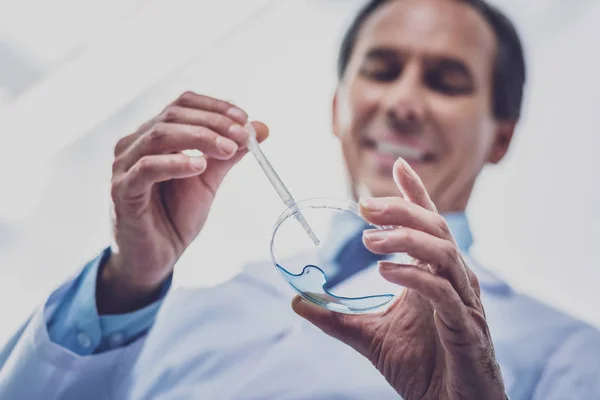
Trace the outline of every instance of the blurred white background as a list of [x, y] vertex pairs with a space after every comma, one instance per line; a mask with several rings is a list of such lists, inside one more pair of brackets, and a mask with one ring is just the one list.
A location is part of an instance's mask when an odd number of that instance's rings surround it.
[[[337, 144], [330, 132], [330, 101], [335, 85], [335, 58], [344, 27], [363, 1], [349, 0], [65, 0], [0, 0], [0, 311], [0, 343], [11, 333], [57, 284], [76, 272], [110, 242], [109, 195], [112, 149], [116, 141], [162, 109], [181, 92], [188, 89], [237, 102], [254, 117], [270, 124], [272, 135], [263, 148], [297, 199], [322, 196], [345, 196], [345, 176]], [[484, 171], [468, 211], [476, 239], [475, 257], [519, 289], [600, 327], [600, 315], [594, 306], [600, 303], [600, 231], [594, 227], [600, 219], [600, 159], [594, 153], [600, 147], [599, 78], [600, 2], [591, 0], [496, 1], [516, 22], [526, 45], [529, 74], [525, 112], [509, 157], [499, 166]], [[248, 157], [226, 178], [206, 228], [182, 259], [176, 270], [175, 285], [212, 286], [234, 275], [245, 261], [268, 257], [270, 233], [283, 205], [252, 158]]]

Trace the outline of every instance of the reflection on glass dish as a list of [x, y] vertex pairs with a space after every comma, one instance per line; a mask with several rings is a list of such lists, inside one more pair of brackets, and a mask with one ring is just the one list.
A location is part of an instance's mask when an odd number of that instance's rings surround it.
[[349, 313], [358, 313], [367, 312], [381, 307], [387, 304], [394, 298], [394, 294], [386, 294], [358, 297], [343, 297], [334, 295], [324, 288], [327, 281], [326, 273], [318, 267], [313, 265], [306, 265], [300, 274], [293, 274], [289, 272], [281, 266], [277, 265], [278, 269], [284, 278], [296, 291], [300, 293], [306, 298], [326, 308], [332, 304], [337, 304], [340, 308], [334, 311], [345, 311]]
[[[370, 225], [361, 217], [357, 203], [339, 199], [319, 198], [298, 202], [284, 211], [278, 219], [271, 238], [271, 255], [273, 263], [281, 277], [289, 284], [291, 288], [307, 300], [332, 311], [353, 314], [381, 311], [388, 307], [396, 296], [401, 292], [402, 288], [385, 280], [379, 273], [375, 262], [356, 263], [356, 272], [347, 279], [339, 281], [338, 277], [343, 275], [341, 263], [336, 261], [336, 256], [349, 238], [358, 234], [365, 229], [385, 229], [390, 228]], [[303, 225], [296, 218], [300, 214], [303, 221], [310, 226], [311, 230], [319, 239], [317, 243], [308, 235]], [[353, 282], [347, 284], [348, 279]], [[344, 272], [351, 271], [345, 268]]]

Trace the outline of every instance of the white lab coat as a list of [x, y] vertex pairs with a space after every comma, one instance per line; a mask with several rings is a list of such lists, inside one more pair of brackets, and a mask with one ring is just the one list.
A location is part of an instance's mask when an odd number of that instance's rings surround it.
[[[40, 306], [0, 352], [0, 400], [18, 400], [41, 399], [45, 400], [64, 399], [99, 400], [125, 400], [130, 389], [130, 373], [146, 338], [141, 338], [130, 345], [96, 355], [80, 356], [52, 342], [49, 337], [45, 318], [54, 311], [58, 302], [75, 282], [70, 280], [57, 289], [50, 297], [44, 306]], [[32, 377], [24, 381], [23, 377]]]
[[[248, 268], [225, 286], [205, 291], [195, 289], [171, 294], [164, 304], [150, 335], [124, 347], [97, 355], [79, 356], [50, 341], [47, 329], [47, 318], [74, 283], [69, 281], [51, 295], [44, 307], [40, 307], [0, 353], [0, 400], [58, 399], [63, 400], [195, 399], [206, 400], [233, 399], [397, 399], [397, 394], [366, 358], [297, 317], [288, 307], [293, 292], [286, 288], [270, 263], [262, 263]], [[482, 290], [482, 296], [506, 387], [512, 398], [525, 400], [600, 399], [599, 369], [600, 335], [596, 330], [512, 290], [495, 277], [476, 267]], [[345, 285], [371, 285], [369, 278], [380, 277], [375, 265], [348, 280]], [[327, 360], [343, 360], [332, 367]]]

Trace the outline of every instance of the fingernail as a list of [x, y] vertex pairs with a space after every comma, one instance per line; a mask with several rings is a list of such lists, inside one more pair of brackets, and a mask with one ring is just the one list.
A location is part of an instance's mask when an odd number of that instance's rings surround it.
[[386, 240], [388, 238], [388, 234], [389, 233], [384, 230], [368, 230], [364, 231], [364, 236], [368, 241], [373, 242], [378, 242]]
[[385, 262], [379, 261], [378, 263], [381, 269], [384, 270], [393, 270], [398, 268], [399, 266], [396, 264], [389, 262]]
[[373, 198], [364, 198], [366, 199], [361, 199], [359, 203], [364, 208], [369, 211], [379, 212], [384, 210], [385, 206], [385, 202], [381, 200]]
[[243, 127], [242, 126], [237, 124], [233, 124], [229, 129], [229, 133], [237, 140], [244, 142], [248, 139], [249, 135], [248, 131]]
[[248, 117], [248, 116], [245, 112], [238, 108], [234, 107], [232, 107], [227, 111], [227, 115], [233, 119], [241, 123], [245, 123], [247, 121]]
[[206, 165], [206, 161], [204, 157], [190, 157], [190, 158], [189, 162], [191, 167], [195, 170], [200, 171], [204, 169]]
[[237, 151], [238, 147], [236, 143], [228, 139], [221, 136], [220, 135], [217, 139], [216, 143], [218, 148], [224, 153], [228, 155], [229, 155]]

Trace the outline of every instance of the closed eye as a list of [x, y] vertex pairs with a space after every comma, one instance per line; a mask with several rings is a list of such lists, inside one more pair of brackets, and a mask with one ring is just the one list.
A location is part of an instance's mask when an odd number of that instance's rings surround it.
[[454, 60], [442, 60], [428, 66], [425, 76], [425, 81], [429, 87], [444, 94], [451, 95], [460, 95], [472, 93], [475, 89], [471, 73], [468, 68], [461, 62]]
[[402, 65], [395, 52], [387, 49], [376, 48], [370, 50], [366, 55], [360, 68], [359, 73], [366, 78], [378, 81], [387, 82], [392, 81], [398, 78], [402, 71]]

